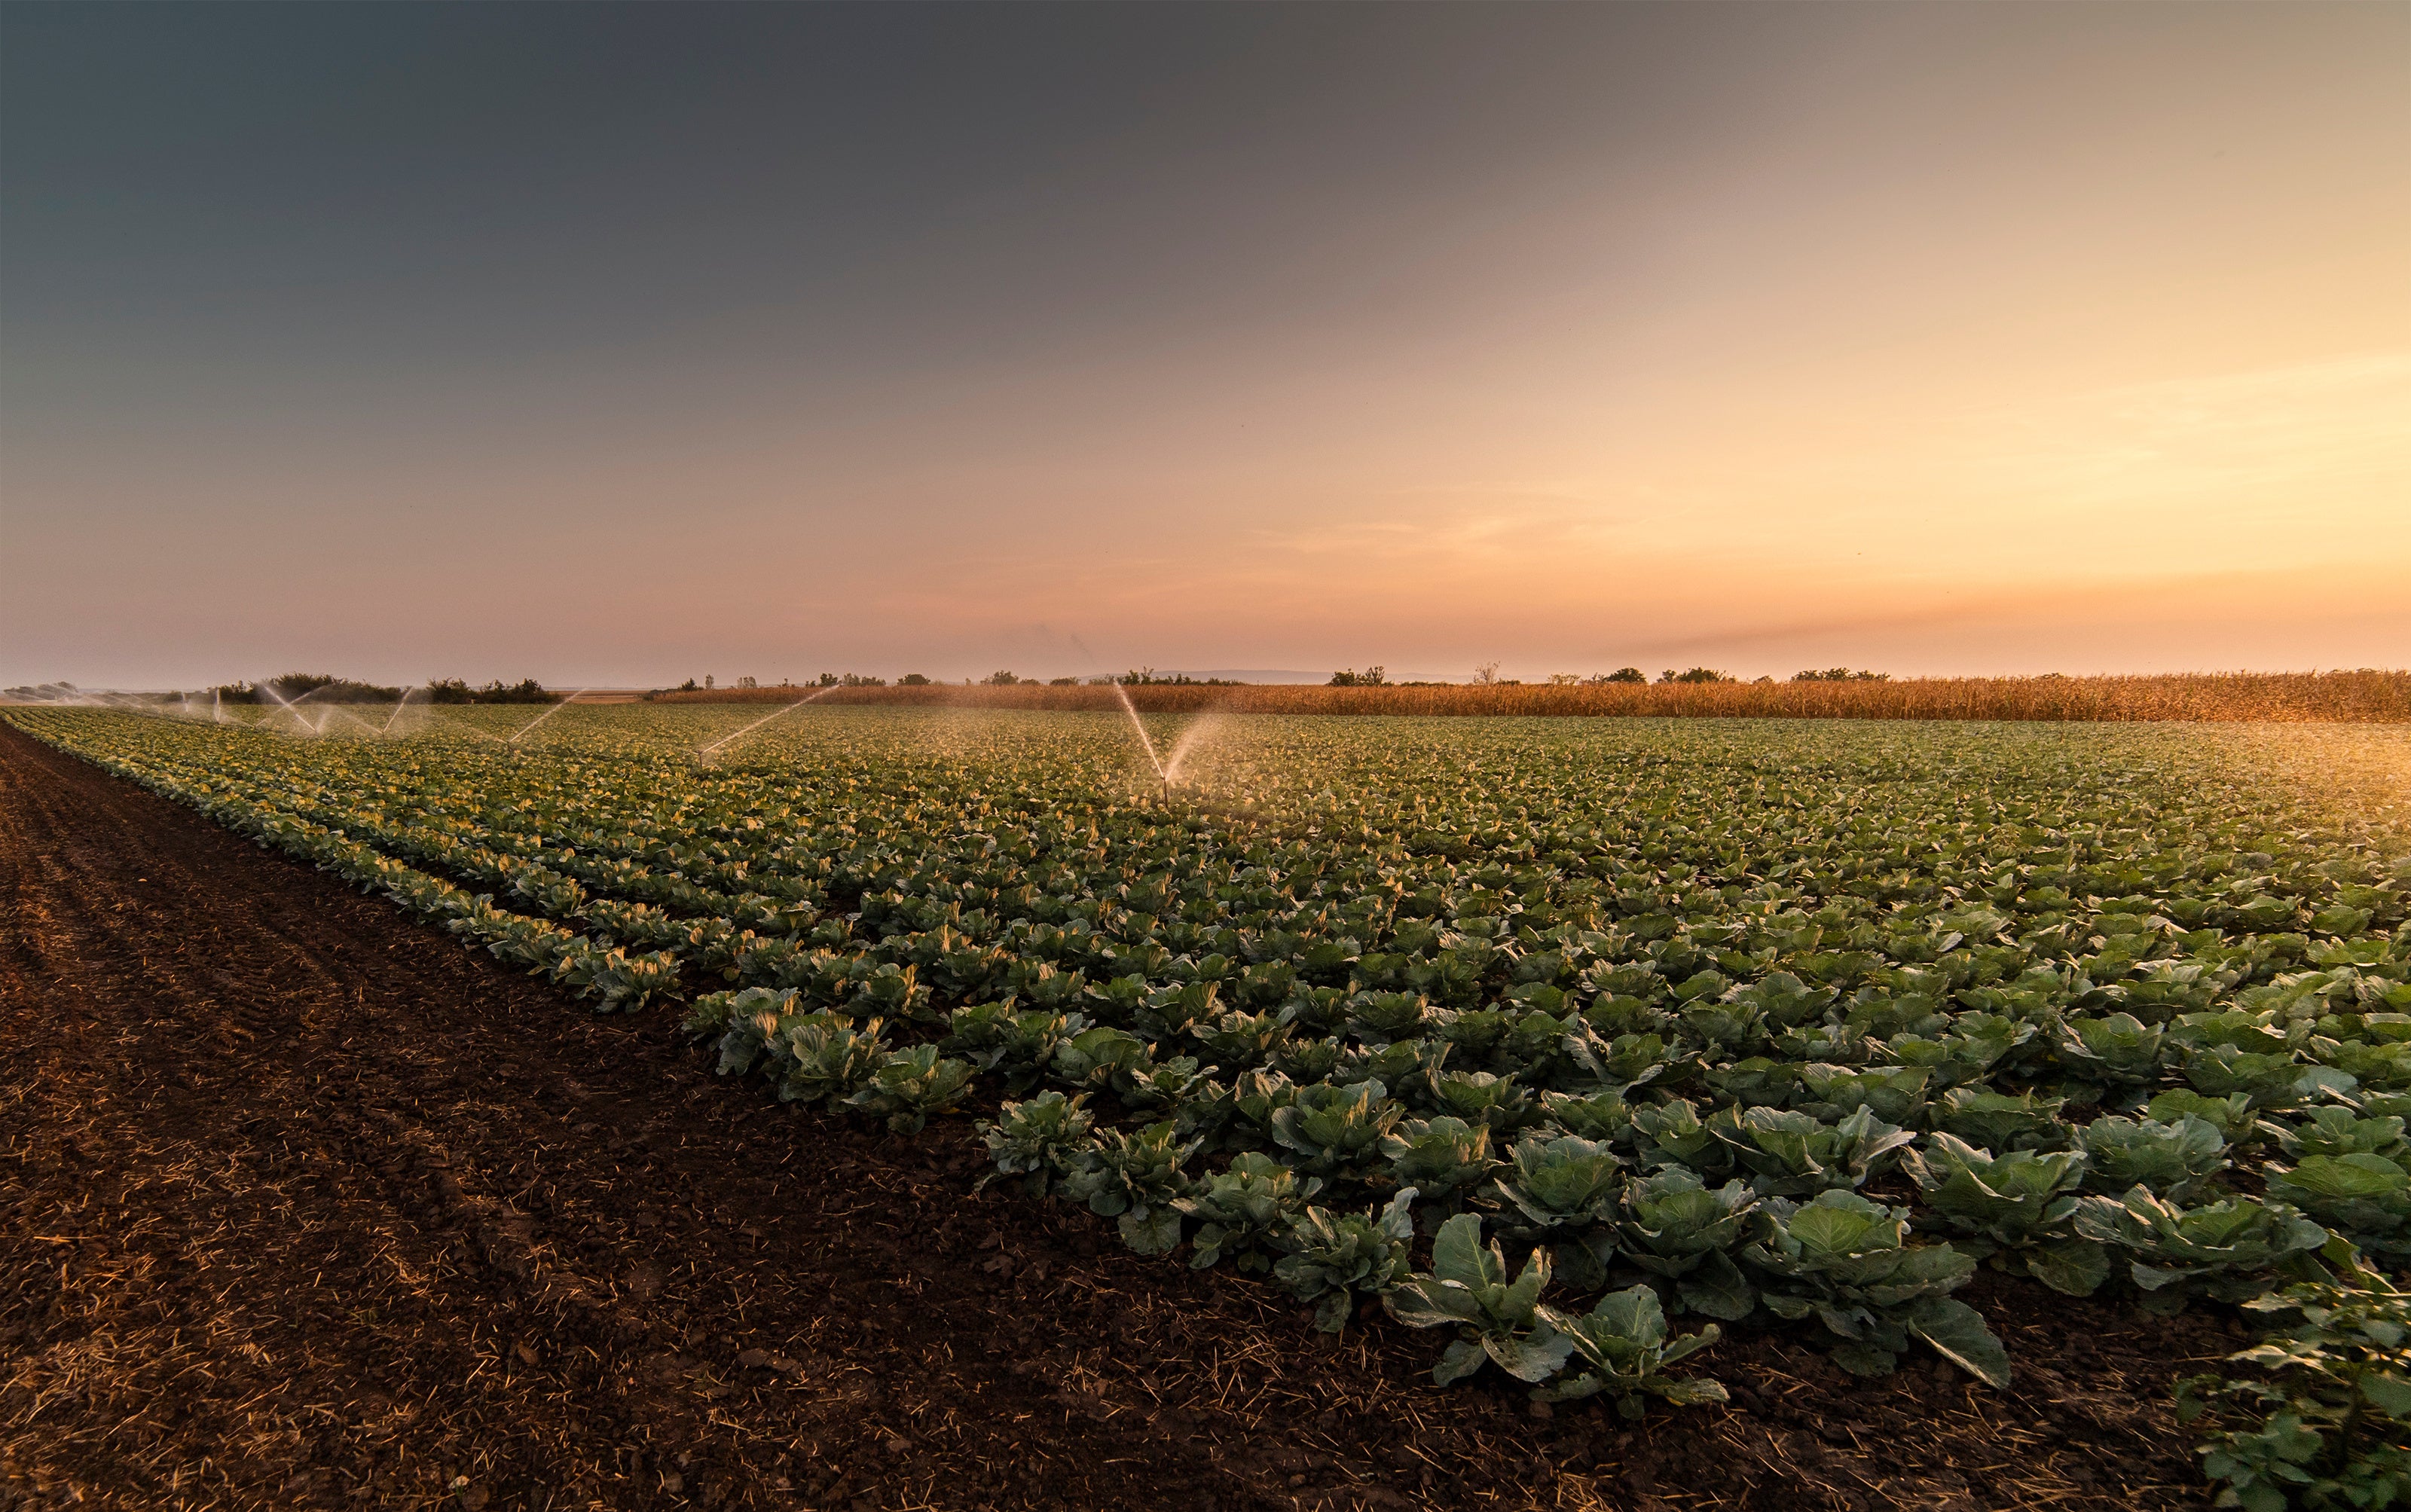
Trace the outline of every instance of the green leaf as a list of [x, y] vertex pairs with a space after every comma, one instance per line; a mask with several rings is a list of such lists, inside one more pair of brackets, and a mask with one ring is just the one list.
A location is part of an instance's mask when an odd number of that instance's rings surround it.
[[1489, 1358], [1514, 1377], [1531, 1384], [1544, 1380], [1561, 1369], [1572, 1348], [1572, 1340], [1553, 1331], [1544, 1331], [1521, 1339], [1486, 1333], [1481, 1344]]
[[1490, 1275], [1484, 1263], [1488, 1258], [1482, 1244], [1482, 1219], [1473, 1214], [1461, 1214], [1446, 1221], [1436, 1237], [1434, 1247], [1434, 1274], [1441, 1279], [1469, 1287], [1496, 1283], [1504, 1277]]
[[1976, 1378], [1999, 1388], [2008, 1388], [2011, 1379], [2011, 1367], [2006, 1350], [1972, 1307], [1951, 1299], [1928, 1299], [1914, 1310], [1907, 1320], [1908, 1330]]
[[1676, 1281], [1676, 1293], [1688, 1309], [1728, 1321], [1739, 1321], [1750, 1316], [1757, 1306], [1757, 1294], [1731, 1258], [1720, 1251], [1708, 1254], [1698, 1266]]
[[1444, 1387], [1479, 1372], [1489, 1356], [1479, 1342], [1460, 1340], [1450, 1343], [1434, 1367], [1433, 1377], [1436, 1384]]
[[1352, 1311], [1353, 1296], [1352, 1291], [1343, 1287], [1326, 1293], [1315, 1310], [1314, 1325], [1321, 1331], [1337, 1334], [1342, 1331]]
[[1124, 1242], [1132, 1250], [1144, 1255], [1167, 1254], [1178, 1245], [1181, 1234], [1181, 1219], [1178, 1212], [1166, 1208], [1154, 1208], [1143, 1217], [1137, 1213], [1125, 1213], [1118, 1218], [1118, 1227]]
[[2033, 1277], [2065, 1295], [2089, 1297], [2111, 1273], [2111, 1263], [2106, 1246], [2082, 1239], [2069, 1239], [2038, 1245], [2019, 1252], [2019, 1258]]
[[2411, 1381], [2400, 1375], [2374, 1373], [2362, 1376], [2360, 1385], [2363, 1396], [2374, 1406], [2390, 1417], [2398, 1418], [2411, 1418]]

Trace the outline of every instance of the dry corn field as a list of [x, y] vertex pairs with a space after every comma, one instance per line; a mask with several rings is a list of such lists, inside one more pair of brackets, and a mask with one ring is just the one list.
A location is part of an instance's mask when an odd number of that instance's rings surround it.
[[[2237, 673], [2142, 676], [1926, 678], [1893, 680], [1545, 685], [1525, 684], [1338, 687], [1313, 685], [1131, 685], [1124, 690], [1141, 711], [1311, 715], [1665, 717], [2059, 721], [2411, 722], [2411, 671], [2359, 670], [2288, 674]], [[1025, 683], [1007, 687], [948, 685], [830, 688], [816, 700], [827, 704], [882, 704], [1060, 711], [1118, 708], [1114, 689], [1100, 685], [1055, 686]], [[655, 702], [785, 704], [811, 691], [800, 687], [664, 691]]]

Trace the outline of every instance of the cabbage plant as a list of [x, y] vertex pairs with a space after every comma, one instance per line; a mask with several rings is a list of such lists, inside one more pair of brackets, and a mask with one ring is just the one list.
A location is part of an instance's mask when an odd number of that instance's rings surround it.
[[2091, 1191], [2115, 1196], [2139, 1184], [2170, 1201], [2186, 1202], [2207, 1190], [2212, 1178], [2228, 1167], [2226, 1141], [2215, 1126], [2193, 1114], [2182, 1114], [2172, 1121], [2112, 1116], [2098, 1117], [2075, 1133], [2088, 1159], [2082, 1184]]
[[1733, 1148], [1718, 1133], [1732, 1125], [1731, 1112], [1717, 1112], [1702, 1121], [1692, 1102], [1678, 1098], [1657, 1105], [1633, 1109], [1630, 1136], [1644, 1170], [1681, 1165], [1705, 1177], [1721, 1176], [1734, 1169]]
[[823, 1011], [784, 1021], [766, 1043], [773, 1074], [779, 1078], [780, 1100], [811, 1103], [844, 1098], [868, 1079], [888, 1051], [880, 1019], [853, 1023], [835, 1013]]
[[1008, 1091], [1017, 1094], [1027, 1090], [1039, 1080], [1063, 1043], [1091, 1027], [1084, 1014], [1042, 1009], [1016, 1010], [1010, 1000], [958, 1009], [951, 1017], [952, 1032], [942, 1047], [971, 1060], [981, 1069], [1001, 1073]]
[[2188, 1088], [2172, 1088], [2152, 1097], [2143, 1111], [2154, 1121], [2171, 1122], [2189, 1115], [2211, 1124], [2230, 1145], [2246, 1143], [2260, 1137], [2263, 1127], [2256, 1118], [2256, 1106], [2248, 1094], [2239, 1093], [2225, 1097], [2211, 1097]]
[[1401, 1041], [1417, 1038], [1425, 1025], [1429, 1003], [1419, 994], [1402, 992], [1367, 992], [1354, 994], [1347, 1001], [1347, 1021], [1351, 1031], [1368, 1043]]
[[1925, 1109], [1929, 1071], [1913, 1067], [1878, 1067], [1861, 1069], [1829, 1064], [1810, 1063], [1798, 1068], [1799, 1089], [1794, 1094], [1793, 1108], [1825, 1121], [1836, 1122], [1864, 1108], [1881, 1122], [1902, 1126], [1917, 1124]]
[[1894, 1036], [1883, 1049], [1899, 1065], [1926, 1072], [1933, 1086], [1939, 1090], [1980, 1083], [2011, 1051], [2035, 1036], [2035, 1026], [1989, 1014], [1972, 1012], [1959, 1015], [1950, 1033], [1931, 1038], [1906, 1034]]
[[1084, 1107], [1086, 1094], [1066, 1095], [1050, 1090], [1028, 1101], [1001, 1103], [1000, 1120], [979, 1126], [999, 1174], [1022, 1176], [1024, 1190], [1033, 1197], [1045, 1195], [1055, 1181], [1074, 1168], [1078, 1154], [1090, 1146], [1093, 1117]]
[[1347, 1085], [1367, 1081], [1379, 1081], [1393, 1089], [1414, 1093], [1427, 1087], [1427, 1073], [1448, 1048], [1443, 1041], [1436, 1046], [1410, 1040], [1372, 1046], [1361, 1045], [1344, 1048], [1327, 1072], [1327, 1078], [1337, 1084]]
[[2225, 1301], [2240, 1301], [2262, 1289], [2257, 1276], [2320, 1248], [2329, 1238], [2325, 1229], [2285, 1205], [2240, 1196], [2198, 1207], [2180, 1207], [2138, 1185], [2115, 1200], [2098, 1196], [2086, 1199], [2073, 1220], [2080, 1235], [2125, 1250], [2131, 1257], [2128, 1270], [2148, 1311], [2169, 1313], [2182, 1309], [2189, 1298], [2199, 1295]]
[[1056, 1045], [1050, 1060], [1050, 1070], [1057, 1080], [1074, 1087], [1094, 1091], [1114, 1089], [1116, 1073], [1145, 1067], [1151, 1059], [1151, 1046], [1137, 1036], [1117, 1028], [1100, 1025], [1083, 1030]]
[[741, 1008], [735, 1001], [723, 1001], [713, 1015], [725, 1025], [715, 1044], [718, 1075], [744, 1074], [769, 1052], [769, 1043], [783, 1025], [801, 1017], [787, 1010], [796, 996], [792, 991], [776, 993], [754, 988], [745, 995], [715, 995], [726, 999], [751, 997]]
[[1695, 1333], [1672, 1337], [1658, 1296], [1645, 1284], [1602, 1296], [1587, 1314], [1575, 1314], [1539, 1303], [1534, 1313], [1545, 1330], [1569, 1346], [1568, 1365], [1580, 1361], [1561, 1378], [1533, 1393], [1542, 1401], [1570, 1401], [1603, 1394], [1614, 1396], [1620, 1416], [1631, 1420], [1643, 1417], [1649, 1395], [1680, 1406], [1728, 1401], [1726, 1388], [1711, 1378], [1668, 1376], [1666, 1368], [1717, 1342], [1721, 1330], [1712, 1322]]
[[1440, 1072], [1430, 1078], [1429, 1099], [1436, 1112], [1484, 1127], [1498, 1135], [1507, 1135], [1539, 1121], [1543, 1113], [1524, 1085], [1516, 1080], [1485, 1072]]
[[1193, 1025], [1188, 1033], [1200, 1043], [1216, 1065], [1233, 1072], [1265, 1064], [1292, 1035], [1291, 1025], [1275, 1012], [1249, 1013], [1228, 1011], [1212, 1020]]
[[1303, 1301], [1318, 1301], [1314, 1322], [1322, 1332], [1341, 1332], [1359, 1295], [1384, 1293], [1411, 1272], [1409, 1248], [1414, 1232], [1410, 1206], [1417, 1193], [1403, 1188], [1378, 1213], [1337, 1213], [1310, 1205], [1279, 1241], [1286, 1254], [1275, 1266], [1275, 1274]]
[[1380, 1150], [1390, 1161], [1393, 1175], [1401, 1186], [1414, 1186], [1429, 1199], [1453, 1206], [1458, 1193], [1472, 1187], [1499, 1167], [1487, 1127], [1453, 1117], [1438, 1117], [1427, 1121], [1405, 1120], [1381, 1141]]
[[968, 1089], [974, 1069], [968, 1061], [940, 1057], [937, 1045], [927, 1043], [887, 1054], [871, 1069], [868, 1080], [846, 1099], [847, 1105], [885, 1120], [891, 1132], [909, 1134], [920, 1132], [930, 1114], [949, 1110], [958, 1103]]
[[1191, 1101], [1202, 1096], [1210, 1098], [1214, 1083], [1194, 1057], [1183, 1055], [1168, 1061], [1144, 1061], [1122, 1067], [1114, 1078], [1114, 1089], [1127, 1107], [1136, 1112], [1184, 1111]]
[[1604, 1041], [1586, 1021], [1577, 1021], [1571, 1027], [1562, 1044], [1571, 1064], [1585, 1073], [1597, 1089], [1621, 1097], [1639, 1085], [1667, 1077], [1688, 1063], [1685, 1056], [1670, 1052], [1666, 1041], [1658, 1032], [1622, 1032]]
[[1526, 1383], [1543, 1381], [1561, 1366], [1573, 1345], [1570, 1339], [1546, 1329], [1536, 1330], [1535, 1308], [1550, 1279], [1550, 1257], [1545, 1247], [1535, 1250], [1512, 1283], [1498, 1241], [1483, 1243], [1481, 1220], [1473, 1214], [1458, 1214], [1443, 1224], [1435, 1240], [1433, 1272], [1409, 1275], [1382, 1298], [1392, 1316], [1414, 1329], [1453, 1326], [1459, 1331], [1434, 1367], [1433, 1380], [1443, 1387], [1478, 1372], [1487, 1360]]
[[1602, 1092], [1583, 1096], [1544, 1091], [1541, 1098], [1541, 1111], [1545, 1118], [1578, 1137], [1610, 1143], [1623, 1137], [1632, 1124], [1632, 1110], [1617, 1093]]
[[1730, 1254], [1757, 1233], [1760, 1197], [1743, 1181], [1732, 1180], [1719, 1188], [1707, 1188], [1693, 1171], [1674, 1166], [1631, 1181], [1625, 1187], [1614, 1228], [1615, 1252], [1629, 1264], [1671, 1281], [1686, 1308], [1729, 1320], [1746, 1318], [1756, 1309], [1756, 1294]]
[[2401, 1115], [2363, 1116], [2350, 1107], [2330, 1106], [2307, 1111], [2299, 1124], [2266, 1123], [2262, 1126], [2275, 1136], [2280, 1149], [2288, 1159], [2366, 1154], [2400, 1163], [2411, 1153], [2404, 1136], [2404, 1120]]
[[1947, 1295], [1968, 1280], [1977, 1262], [1947, 1243], [1909, 1247], [1906, 1213], [1839, 1189], [1824, 1191], [1805, 1206], [1778, 1198], [1767, 1201], [1768, 1232], [1742, 1248], [1741, 1258], [1759, 1279], [1762, 1303], [1775, 1316], [1795, 1320], [1814, 1319], [1837, 1340], [1833, 1358], [1852, 1374], [1881, 1376], [1895, 1368], [1898, 1355], [1920, 1339], [1986, 1384], [2006, 1388], [2011, 1375], [2006, 1352], [1973, 1309]]
[[1274, 1141], [1295, 1154], [1298, 1168], [1311, 1174], [1329, 1175], [1364, 1165], [1379, 1157], [1381, 1142], [1405, 1114], [1404, 1106], [1384, 1097], [1383, 1083], [1373, 1080], [1344, 1088], [1324, 1083], [1299, 1088], [1289, 1105], [1272, 1110], [1268, 1123]]
[[1194, 981], [1157, 989], [1131, 1010], [1130, 1021], [1140, 1032], [1169, 1041], [1192, 1032], [1199, 1025], [1208, 1023], [1218, 1014], [1219, 982]]
[[2163, 1064], [2166, 1034], [2161, 1027], [2145, 1025], [2131, 1014], [2122, 1011], [2098, 1018], [2072, 1018], [2064, 1022], [2057, 1050], [2062, 1063], [2075, 1075], [2098, 1083], [2131, 1086], [2148, 1085], [2157, 1080]]
[[1296, 1173], [1265, 1155], [1249, 1152], [1237, 1155], [1223, 1171], [1205, 1177], [1187, 1196], [1171, 1199], [1171, 1207], [1202, 1224], [1193, 1240], [1192, 1269], [1209, 1268], [1228, 1255], [1240, 1272], [1269, 1272], [1273, 1262], [1265, 1249], [1288, 1230], [1324, 1185], [1320, 1178], [1299, 1178]]
[[1622, 1162], [1609, 1146], [1570, 1135], [1552, 1139], [1538, 1133], [1524, 1138], [1512, 1151], [1510, 1167], [1496, 1184], [1500, 1196], [1514, 1206], [1532, 1231], [1584, 1228], [1611, 1214], [1622, 1185]]
[[2289, 1203], [2374, 1255], [2397, 1261], [2411, 1258], [2411, 1174], [2401, 1164], [2374, 1154], [2355, 1151], [2345, 1155], [2306, 1155], [2290, 1170], [2272, 1165], [2267, 1171], [2267, 1191], [2271, 1199]]
[[1109, 1128], [1095, 1131], [1090, 1148], [1079, 1154], [1062, 1184], [1066, 1197], [1086, 1202], [1093, 1213], [1118, 1218], [1118, 1228], [1126, 1244], [1140, 1254], [1166, 1254], [1181, 1241], [1181, 1214], [1172, 1203], [1188, 1191], [1190, 1182], [1179, 1168], [1197, 1150], [1199, 1141], [1179, 1142], [1173, 1122], [1163, 1120], [1133, 1133]]
[[1894, 1165], [1915, 1135], [1878, 1119], [1865, 1107], [1831, 1125], [1808, 1113], [1764, 1108], [1742, 1110], [1730, 1124], [1717, 1125], [1716, 1133], [1732, 1147], [1741, 1165], [1752, 1173], [1752, 1185], [1764, 1196], [1799, 1196], [1832, 1188], [1854, 1188]]
[[1970, 1086], [1951, 1088], [1929, 1112], [1935, 1127], [1980, 1147], [1998, 1151], [2024, 1149], [2048, 1150], [2066, 1147], [2070, 1131], [2060, 1112], [2066, 1099], [2030, 1092], [2013, 1096]]
[[2110, 1258], [2098, 1243], [2077, 1236], [2072, 1229], [2088, 1157], [2082, 1152], [2016, 1151], [1998, 1156], [1974, 1147], [1945, 1131], [1927, 1135], [1925, 1151], [1907, 1151], [1903, 1160], [1935, 1221], [1952, 1231], [1957, 1248], [2009, 1271], [2028, 1274], [2063, 1293], [2088, 1296], [2111, 1274]]
[[[699, 1039], [723, 1036], [738, 1020], [751, 1020], [767, 1011], [773, 1021], [793, 1010], [796, 995], [792, 989], [782, 990], [762, 987], [753, 987], [736, 991], [710, 993], [696, 999], [680, 1024], [681, 1032]], [[755, 1036], [753, 1049], [757, 1055], [761, 1047], [761, 1036]]]
[[2260, 1052], [2244, 1050], [2233, 1044], [2218, 1043], [2192, 1051], [2185, 1060], [2183, 1074], [2196, 1091], [2214, 1099], [2245, 1096], [2257, 1110], [2289, 1105], [2297, 1099], [2297, 1084], [2304, 1071], [2288, 1051]]
[[1270, 1067], [1301, 1084], [1331, 1080], [1348, 1054], [1348, 1049], [1337, 1037], [1307, 1038], [1293, 1035], [1279, 1043], [1270, 1055]]

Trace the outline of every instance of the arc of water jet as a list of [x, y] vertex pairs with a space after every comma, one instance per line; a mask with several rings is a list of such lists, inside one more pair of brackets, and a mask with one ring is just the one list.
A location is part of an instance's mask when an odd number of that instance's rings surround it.
[[511, 735], [505, 743], [515, 743], [523, 735], [591, 689], [581, 689], [577, 692], [567, 696], [545, 710]]
[[379, 732], [380, 735], [389, 733], [402, 711], [406, 707], [409, 698], [420, 690], [415, 687], [404, 691], [385, 725]]
[[783, 706], [698, 750], [697, 755], [709, 755], [726, 745], [786, 713], [811, 702], [833, 690], [824, 687], [791, 704]]
[[1208, 709], [1197, 716], [1180, 734], [1164, 766], [1164, 780], [1168, 783], [1177, 783], [1183, 764], [1201, 738], [1220, 723], [1220, 710]]
[[1141, 742], [1146, 754], [1161, 781], [1168, 784], [1169, 780], [1163, 763], [1159, 759], [1154, 745], [1123, 685], [1117, 680], [1113, 685], [1116, 693]]
[[299, 710], [294, 702], [286, 700], [271, 687], [264, 683], [254, 684], [256, 691], [266, 692], [292, 716], [302, 729], [316, 733]]

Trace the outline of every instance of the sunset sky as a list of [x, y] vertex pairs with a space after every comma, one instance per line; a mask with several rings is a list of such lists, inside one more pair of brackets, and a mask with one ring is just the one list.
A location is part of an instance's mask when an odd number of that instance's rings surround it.
[[2411, 7], [2401, 4], [1322, 7], [70, 6], [9, 3], [0, 21], [0, 681], [179, 687], [305, 668], [388, 680], [535, 676], [559, 686], [922, 671], [936, 676], [1162, 667], [1521, 676], [1708, 663], [1748, 676], [1842, 663], [1909, 674], [2411, 665]]

